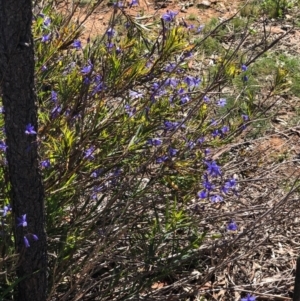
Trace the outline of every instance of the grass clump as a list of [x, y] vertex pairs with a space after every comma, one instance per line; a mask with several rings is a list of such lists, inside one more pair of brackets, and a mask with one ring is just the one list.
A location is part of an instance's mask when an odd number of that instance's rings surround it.
[[244, 17], [256, 17], [263, 14], [267, 15], [270, 18], [284, 18], [288, 11], [292, 9], [297, 7], [299, 5], [299, 1], [297, 0], [292, 1], [282, 0], [271, 0], [257, 1], [255, 0], [248, 3], [241, 8], [241, 15]]

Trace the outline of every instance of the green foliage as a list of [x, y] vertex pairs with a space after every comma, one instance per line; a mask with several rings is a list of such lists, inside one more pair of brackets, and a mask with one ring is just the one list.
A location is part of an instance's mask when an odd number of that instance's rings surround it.
[[286, 14], [287, 10], [298, 4], [298, 2], [297, 0], [293, 1], [287, 0], [263, 0], [261, 4], [263, 11], [267, 13], [269, 17], [274, 18], [282, 18]]
[[247, 25], [247, 21], [249, 21], [245, 18], [237, 17], [232, 20], [232, 24], [234, 32], [239, 32], [243, 31], [246, 27]]
[[288, 10], [298, 6], [300, 1], [296, 0], [266, 0], [260, 1], [254, 0], [249, 2], [248, 2], [244, 5], [241, 8], [241, 16], [246, 17], [256, 17], [260, 15], [265, 14], [270, 18], [283, 18], [288, 11]]
[[197, 15], [193, 14], [191, 14], [186, 18], [191, 21], [196, 21], [197, 19]]
[[256, 1], [251, 1], [253, 2], [247, 3], [248, 4], [242, 6], [241, 11], [240, 13], [242, 17], [256, 17], [260, 14], [261, 10], [260, 3]]
[[208, 37], [203, 44], [202, 41], [200, 41], [201, 47], [205, 53], [207, 55], [211, 55], [221, 50], [221, 45], [216, 38], [210, 37]]
[[293, 57], [290, 55], [288, 55], [283, 54], [278, 56], [279, 64], [284, 70], [286, 70], [285, 74], [286, 80], [283, 82], [290, 84], [290, 89], [293, 94], [298, 97], [300, 96], [300, 88], [298, 82], [299, 84], [300, 76], [300, 61], [297, 57]]

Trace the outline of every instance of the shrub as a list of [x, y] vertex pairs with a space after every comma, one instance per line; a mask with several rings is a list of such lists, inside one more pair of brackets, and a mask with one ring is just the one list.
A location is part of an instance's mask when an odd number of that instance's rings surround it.
[[[39, 145], [46, 196], [47, 224], [49, 256], [49, 300], [82, 300], [86, 297], [102, 300], [121, 300], [151, 295], [151, 285], [155, 282], [173, 283], [184, 277], [191, 282], [196, 276], [186, 274], [189, 269], [196, 269], [204, 274], [205, 255], [200, 248], [205, 240], [213, 242], [224, 235], [207, 227], [206, 205], [215, 206], [229, 198], [237, 198], [238, 179], [223, 167], [230, 159], [218, 155], [218, 151], [241, 135], [250, 123], [262, 115], [254, 103], [256, 89], [249, 65], [259, 58], [267, 49], [249, 55], [241, 47], [248, 37], [248, 27], [227, 49], [223, 49], [220, 41], [226, 33], [226, 21], [209, 30], [202, 31], [175, 25], [176, 13], [169, 11], [157, 22], [147, 23], [131, 17], [120, 4], [115, 4], [110, 24], [103, 35], [87, 42], [80, 39], [82, 28], [67, 17], [52, 11], [50, 6], [42, 9], [35, 17], [33, 31], [36, 43], [36, 83], [39, 106]], [[2, 296], [9, 296], [15, 284], [13, 239], [10, 230], [11, 219], [8, 213], [3, 219], [7, 230], [0, 242], [5, 259], [3, 265], [8, 270], [7, 282], [1, 289]], [[9, 187], [6, 181], [5, 150], [2, 146], [1, 192], [5, 205], [9, 203]], [[229, 233], [239, 228], [234, 220], [223, 220]], [[201, 49], [205, 53], [201, 59], [202, 65], [198, 61]], [[207, 56], [213, 53], [220, 54], [212, 60]], [[235, 20], [234, 26], [240, 29], [240, 23]]]

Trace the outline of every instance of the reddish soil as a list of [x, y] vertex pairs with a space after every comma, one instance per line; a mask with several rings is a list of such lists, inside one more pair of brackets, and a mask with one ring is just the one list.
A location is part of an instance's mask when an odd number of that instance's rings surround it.
[[[246, 1], [244, 0], [236, 0], [238, 1], [230, 0], [225, 1], [223, 0], [212, 0], [208, 1], [204, 0], [179, 1], [179, 0], [154, 1], [140, 0], [139, 5], [129, 8], [129, 2], [122, 2], [125, 7], [126, 12], [133, 16], [141, 15], [154, 16], [160, 16], [168, 10], [179, 12], [176, 19], [180, 21], [184, 20], [188, 25], [193, 24], [197, 25], [204, 24], [213, 17], [225, 19], [231, 16], [237, 12], [239, 7]], [[109, 6], [106, 2], [99, 5], [88, 19], [84, 23], [85, 30], [83, 34], [83, 39], [90, 37], [94, 37], [101, 34], [106, 30], [114, 10], [113, 6]], [[78, 7], [74, 16], [76, 20], [81, 21], [85, 18], [89, 5], [88, 4]], [[71, 3], [67, 2], [59, 7], [65, 12], [70, 12], [72, 7]]]

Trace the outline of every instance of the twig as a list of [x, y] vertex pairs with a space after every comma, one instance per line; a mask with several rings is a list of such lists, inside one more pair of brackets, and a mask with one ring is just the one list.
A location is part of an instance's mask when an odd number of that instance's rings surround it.
[[[268, 300], [283, 300], [287, 301], [292, 300], [291, 298], [283, 296], [278, 295], [274, 295], [262, 293], [255, 292], [255, 295], [258, 296], [259, 296]], [[253, 291], [251, 291], [240, 289], [234, 289], [237, 291], [242, 291], [248, 293], [253, 293]]]

